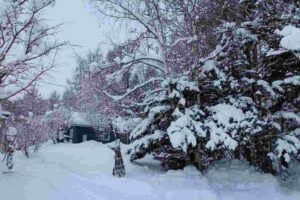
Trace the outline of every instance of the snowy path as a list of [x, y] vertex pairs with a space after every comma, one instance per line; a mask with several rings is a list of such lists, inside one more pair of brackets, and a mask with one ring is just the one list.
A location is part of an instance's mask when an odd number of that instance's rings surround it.
[[[87, 142], [79, 145], [66, 144], [54, 145], [48, 144], [42, 148], [38, 154], [34, 154], [31, 159], [26, 159], [22, 154], [17, 153], [15, 157], [16, 167], [14, 174], [4, 174], [0, 175], [0, 188], [1, 200], [117, 200], [121, 199], [128, 200], [182, 200], [186, 199], [191, 200], [252, 200], [256, 199], [265, 200], [300, 200], [299, 192], [295, 190], [293, 195], [283, 189], [275, 178], [269, 175], [262, 175], [256, 172], [245, 164], [238, 162], [224, 163], [209, 170], [205, 176], [202, 175], [192, 167], [188, 167], [182, 171], [171, 171], [165, 172], [161, 170], [155, 162], [151, 162], [146, 165], [145, 162], [134, 165], [126, 161], [127, 174], [126, 178], [116, 178], [111, 175], [113, 164], [113, 155], [110, 149], [101, 144], [94, 142]], [[0, 168], [3, 170], [3, 163]]]

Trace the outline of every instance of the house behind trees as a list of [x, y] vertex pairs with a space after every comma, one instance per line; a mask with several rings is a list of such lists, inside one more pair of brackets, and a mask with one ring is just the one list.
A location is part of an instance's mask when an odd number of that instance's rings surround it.
[[106, 127], [101, 127], [101, 129], [96, 127], [92, 126], [90, 122], [83, 117], [85, 116], [81, 113], [78, 113], [74, 112], [71, 118], [70, 126], [64, 131], [63, 132], [63, 136], [61, 140], [61, 142], [79, 143], [91, 140], [93, 140], [104, 143], [108, 143], [112, 142], [116, 140], [116, 136], [109, 125], [108, 123]]

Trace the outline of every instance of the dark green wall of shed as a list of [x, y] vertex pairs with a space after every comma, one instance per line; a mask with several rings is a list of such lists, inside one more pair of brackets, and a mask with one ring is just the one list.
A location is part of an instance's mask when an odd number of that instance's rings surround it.
[[103, 143], [107, 143], [115, 141], [116, 139], [115, 135], [112, 133], [108, 133], [109, 135], [109, 140], [101, 140], [98, 136], [96, 131], [91, 127], [76, 126], [72, 126], [72, 127], [68, 129], [68, 130], [65, 134], [70, 136], [71, 129], [73, 129], [73, 136], [72, 143], [79, 143], [83, 142], [83, 135], [87, 135], [87, 140], [93, 140], [98, 141]]

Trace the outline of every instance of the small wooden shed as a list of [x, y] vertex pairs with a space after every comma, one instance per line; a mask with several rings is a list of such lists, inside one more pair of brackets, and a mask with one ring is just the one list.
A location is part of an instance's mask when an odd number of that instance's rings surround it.
[[116, 136], [112, 130], [111, 126], [110, 128], [109, 126], [101, 130], [99, 130], [92, 126], [88, 121], [83, 118], [81, 113], [73, 113], [70, 126], [64, 131], [63, 136], [62, 142], [79, 143], [87, 141], [92, 140], [98, 141], [104, 143], [108, 143], [112, 142], [116, 140]]
[[79, 143], [91, 140], [100, 141], [98, 142], [107, 143], [112, 142], [116, 140], [116, 137], [114, 133], [110, 130], [106, 130], [100, 131], [92, 127], [92, 126], [80, 124], [72, 124], [64, 133], [64, 142], [77, 143]]

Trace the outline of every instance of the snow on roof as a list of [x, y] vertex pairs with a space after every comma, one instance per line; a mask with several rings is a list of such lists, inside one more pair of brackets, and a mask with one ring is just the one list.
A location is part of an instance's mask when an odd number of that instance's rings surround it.
[[295, 51], [300, 51], [300, 28], [295, 27], [291, 25], [289, 25], [285, 27], [279, 33], [279, 35], [284, 36], [280, 42], [281, 46], [287, 49]]
[[74, 124], [78, 125], [91, 126], [91, 124], [86, 118], [85, 114], [83, 113], [77, 112], [73, 112], [71, 116], [70, 122], [74, 125]]

